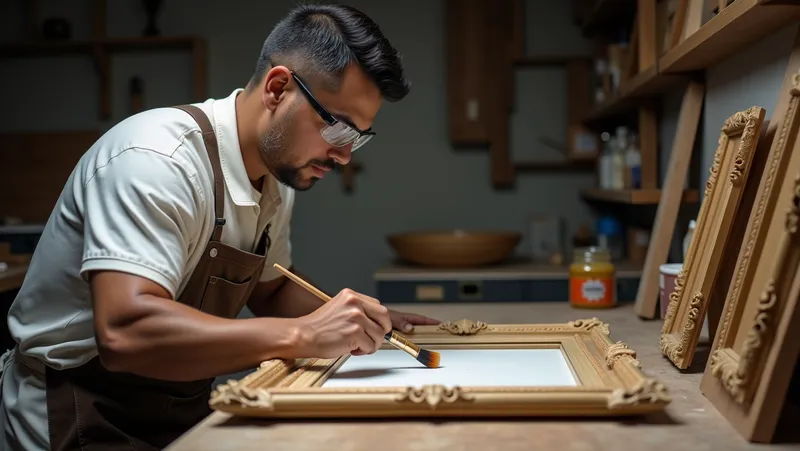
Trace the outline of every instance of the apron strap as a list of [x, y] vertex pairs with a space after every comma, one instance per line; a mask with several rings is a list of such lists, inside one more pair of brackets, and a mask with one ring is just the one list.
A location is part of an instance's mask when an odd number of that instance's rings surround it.
[[184, 111], [191, 115], [200, 127], [206, 148], [209, 155], [214, 176], [215, 220], [215, 225], [212, 237], [213, 241], [220, 241], [222, 234], [222, 227], [225, 223], [224, 214], [224, 189], [223, 178], [220, 161], [218, 144], [216, 138], [215, 133], [207, 116], [201, 109], [193, 105], [180, 105], [174, 107]]

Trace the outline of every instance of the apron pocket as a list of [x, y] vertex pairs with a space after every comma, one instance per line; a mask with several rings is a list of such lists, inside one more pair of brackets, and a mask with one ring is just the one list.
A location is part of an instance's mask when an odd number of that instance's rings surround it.
[[211, 276], [207, 284], [204, 296], [200, 305], [200, 310], [206, 313], [230, 319], [236, 318], [246, 302], [249, 290], [250, 282], [236, 283], [219, 277]]

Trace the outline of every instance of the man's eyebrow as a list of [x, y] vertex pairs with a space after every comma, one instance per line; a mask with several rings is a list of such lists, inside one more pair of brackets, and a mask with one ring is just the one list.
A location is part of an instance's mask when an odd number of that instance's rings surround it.
[[339, 113], [331, 112], [332, 115], [339, 120], [346, 123], [352, 127], [358, 130], [359, 129], [355, 124], [351, 117], [348, 115], [344, 113]]

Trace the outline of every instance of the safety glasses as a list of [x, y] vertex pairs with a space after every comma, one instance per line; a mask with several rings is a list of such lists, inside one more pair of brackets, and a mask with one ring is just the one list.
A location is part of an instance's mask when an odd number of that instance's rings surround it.
[[310, 90], [296, 74], [292, 72], [293, 78], [311, 105], [325, 122], [326, 126], [321, 131], [322, 137], [331, 145], [335, 147], [343, 147], [352, 143], [351, 153], [356, 150], [368, 142], [376, 133], [369, 130], [360, 130], [354, 124], [346, 122], [344, 119], [339, 119], [335, 117], [317, 101]]

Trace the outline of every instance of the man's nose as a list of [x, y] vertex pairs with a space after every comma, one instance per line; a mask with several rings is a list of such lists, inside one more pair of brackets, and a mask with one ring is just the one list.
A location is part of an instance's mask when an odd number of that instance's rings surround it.
[[352, 150], [353, 144], [351, 143], [347, 145], [342, 147], [332, 147], [329, 152], [329, 156], [340, 165], [345, 165], [349, 163], [351, 159], [352, 154]]

